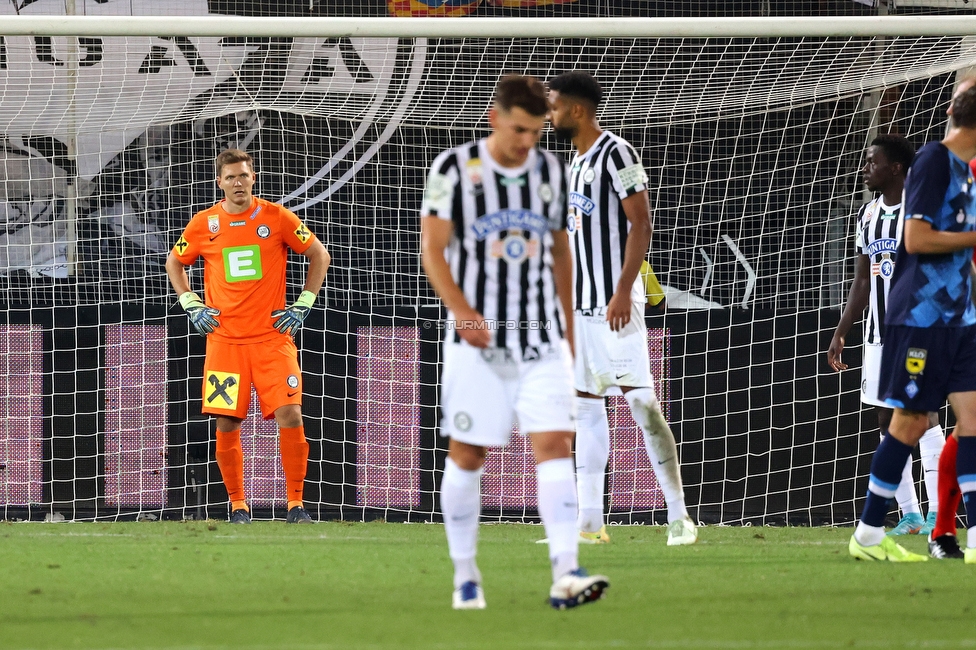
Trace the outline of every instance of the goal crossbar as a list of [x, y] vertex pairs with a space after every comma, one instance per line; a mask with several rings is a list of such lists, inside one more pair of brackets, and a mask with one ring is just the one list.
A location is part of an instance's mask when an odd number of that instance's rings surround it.
[[0, 34], [14, 36], [197, 36], [230, 35], [245, 37], [426, 37], [435, 38], [522, 37], [575, 38], [713, 37], [721, 38], [806, 37], [953, 36], [976, 36], [976, 16], [781, 17], [659, 18], [351, 18], [284, 18], [213, 16], [177, 17], [143, 16], [6, 16], [0, 24]]

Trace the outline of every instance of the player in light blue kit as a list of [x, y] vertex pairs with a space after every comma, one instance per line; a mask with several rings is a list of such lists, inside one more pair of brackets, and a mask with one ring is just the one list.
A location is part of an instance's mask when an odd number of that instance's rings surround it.
[[[886, 330], [881, 372], [883, 397], [895, 409], [889, 430], [874, 454], [866, 499], [861, 519], [849, 544], [849, 553], [856, 559], [901, 562], [922, 562], [929, 558], [908, 551], [884, 535], [883, 521], [898, 485], [905, 462], [929, 425], [927, 412], [939, 409], [947, 397], [957, 419], [956, 432], [959, 438], [957, 470], [970, 525], [976, 524], [976, 310], [971, 300], [970, 266], [976, 241], [976, 188], [968, 163], [976, 154], [976, 81], [969, 79], [960, 84], [952, 99], [952, 125], [944, 141], [925, 144], [916, 155], [905, 182], [904, 220], [885, 323]], [[970, 527], [964, 561], [976, 564], [976, 526]]]

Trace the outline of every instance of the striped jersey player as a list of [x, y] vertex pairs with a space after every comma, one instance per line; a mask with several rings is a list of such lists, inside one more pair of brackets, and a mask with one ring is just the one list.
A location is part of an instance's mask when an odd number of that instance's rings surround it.
[[537, 147], [548, 109], [544, 86], [535, 78], [511, 75], [499, 80], [488, 118], [493, 131], [487, 138], [444, 151], [433, 161], [421, 209], [421, 247], [423, 267], [432, 286], [448, 310], [448, 324], [454, 327], [444, 335], [441, 434], [451, 437], [441, 487], [441, 502], [450, 555], [455, 567], [452, 606], [456, 609], [484, 609], [486, 603], [476, 560], [481, 477], [487, 448], [507, 445], [515, 422], [531, 443], [537, 465], [538, 509], [548, 537], [553, 582], [549, 592], [551, 606], [560, 609], [598, 600], [609, 583], [605, 576], [590, 576], [578, 566], [577, 504], [572, 457], [574, 416], [570, 350], [563, 336], [571, 331], [571, 257], [566, 230], [566, 197], [563, 165], [552, 154]]
[[[846, 337], [855, 320], [867, 309], [864, 326], [864, 349], [862, 360], [861, 401], [875, 407], [882, 437], [888, 429], [892, 412], [879, 395], [885, 314], [896, 264], [896, 254], [901, 235], [902, 219], [902, 198], [905, 178], [914, 155], [914, 147], [901, 135], [885, 134], [876, 137], [865, 152], [865, 163], [862, 170], [865, 186], [879, 195], [861, 207], [857, 218], [855, 240], [857, 259], [854, 278], [845, 307], [827, 351], [828, 363], [836, 372], [848, 368], [841, 359]], [[920, 441], [921, 458], [929, 501], [928, 519], [923, 519], [914, 484], [911, 459], [906, 462], [895, 497], [904, 515], [889, 534], [928, 534], [934, 525], [938, 503], [938, 462], [945, 441], [938, 413], [928, 413], [929, 427]]]
[[645, 445], [668, 505], [668, 545], [687, 545], [697, 541], [697, 530], [686, 509], [675, 440], [655, 394], [650, 368], [644, 312], [645, 294], [639, 271], [650, 247], [651, 225], [646, 174], [639, 156], [625, 140], [601, 128], [595, 115], [603, 93], [598, 81], [585, 72], [569, 72], [550, 80], [551, 120], [557, 135], [571, 140], [577, 152], [571, 163], [569, 185], [571, 247], [574, 259], [574, 296], [575, 384], [577, 399], [577, 481], [580, 504], [579, 526], [582, 539], [593, 544], [610, 541], [604, 523], [604, 482], [609, 453], [609, 426], [603, 398], [610, 390], [623, 393], [644, 436]]

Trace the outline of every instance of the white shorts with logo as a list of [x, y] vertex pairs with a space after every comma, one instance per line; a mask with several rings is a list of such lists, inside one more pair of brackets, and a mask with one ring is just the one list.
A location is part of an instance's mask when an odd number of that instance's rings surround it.
[[605, 308], [593, 311], [593, 315], [587, 315], [587, 311], [576, 310], [574, 322], [575, 360], [574, 385], [576, 390], [601, 396], [607, 393], [619, 394], [619, 387], [653, 388], [647, 339], [647, 332], [643, 312], [644, 304], [635, 301], [632, 308], [631, 319], [626, 327], [617, 332], [611, 330], [605, 316]]
[[862, 361], [861, 402], [867, 404], [887, 408], [892, 408], [882, 400], [879, 395], [882, 353], [884, 345], [865, 343]]
[[445, 341], [442, 381], [442, 408], [441, 435], [472, 445], [497, 447], [508, 445], [513, 425], [518, 423], [520, 434], [553, 431], [575, 431], [575, 408], [569, 347], [563, 340], [535, 360], [523, 361], [517, 351], [494, 348], [480, 349], [467, 344]]

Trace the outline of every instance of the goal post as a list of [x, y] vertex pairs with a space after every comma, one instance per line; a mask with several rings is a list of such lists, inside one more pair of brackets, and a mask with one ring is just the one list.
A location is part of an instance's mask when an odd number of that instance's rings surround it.
[[[226, 497], [213, 459], [212, 424], [200, 415], [203, 340], [192, 332], [169, 287], [162, 262], [191, 214], [218, 201], [212, 165], [217, 152], [232, 145], [248, 150], [257, 161], [257, 194], [293, 209], [329, 248], [334, 260], [322, 295], [298, 338], [306, 390], [303, 411], [311, 450], [305, 502], [313, 516], [425, 521], [439, 518], [437, 494], [446, 442], [438, 436], [441, 308], [419, 269], [419, 207], [428, 166], [439, 151], [487, 134], [487, 110], [497, 78], [513, 71], [546, 80], [572, 68], [592, 72], [606, 90], [599, 121], [634, 144], [648, 173], [655, 232], [649, 258], [665, 289], [667, 309], [647, 314], [650, 357], [659, 397], [678, 440], [689, 508], [705, 523], [850, 523], [855, 518], [878, 437], [874, 415], [859, 403], [860, 324], [848, 336], [845, 373], [830, 372], [824, 356], [853, 274], [853, 217], [864, 198], [860, 175], [864, 149], [876, 133], [900, 132], [918, 146], [945, 134], [945, 108], [958, 74], [976, 65], [976, 17], [601, 19], [387, 19], [1, 15], [0, 40], [0, 365], [0, 517], [13, 518], [225, 517]], [[609, 399], [613, 446], [607, 487], [611, 520], [622, 523], [663, 521], [663, 499], [624, 400]], [[510, 449], [489, 454], [483, 492], [486, 518], [536, 521], [534, 473], [524, 438], [515, 435]], [[282, 517], [285, 503], [274, 425], [251, 414], [244, 428], [247, 488], [257, 517]], [[289, 296], [299, 292], [304, 269], [296, 256], [289, 275]], [[568, 160], [571, 151], [546, 131], [542, 144]], [[193, 267], [190, 282], [200, 291], [203, 270]]]

